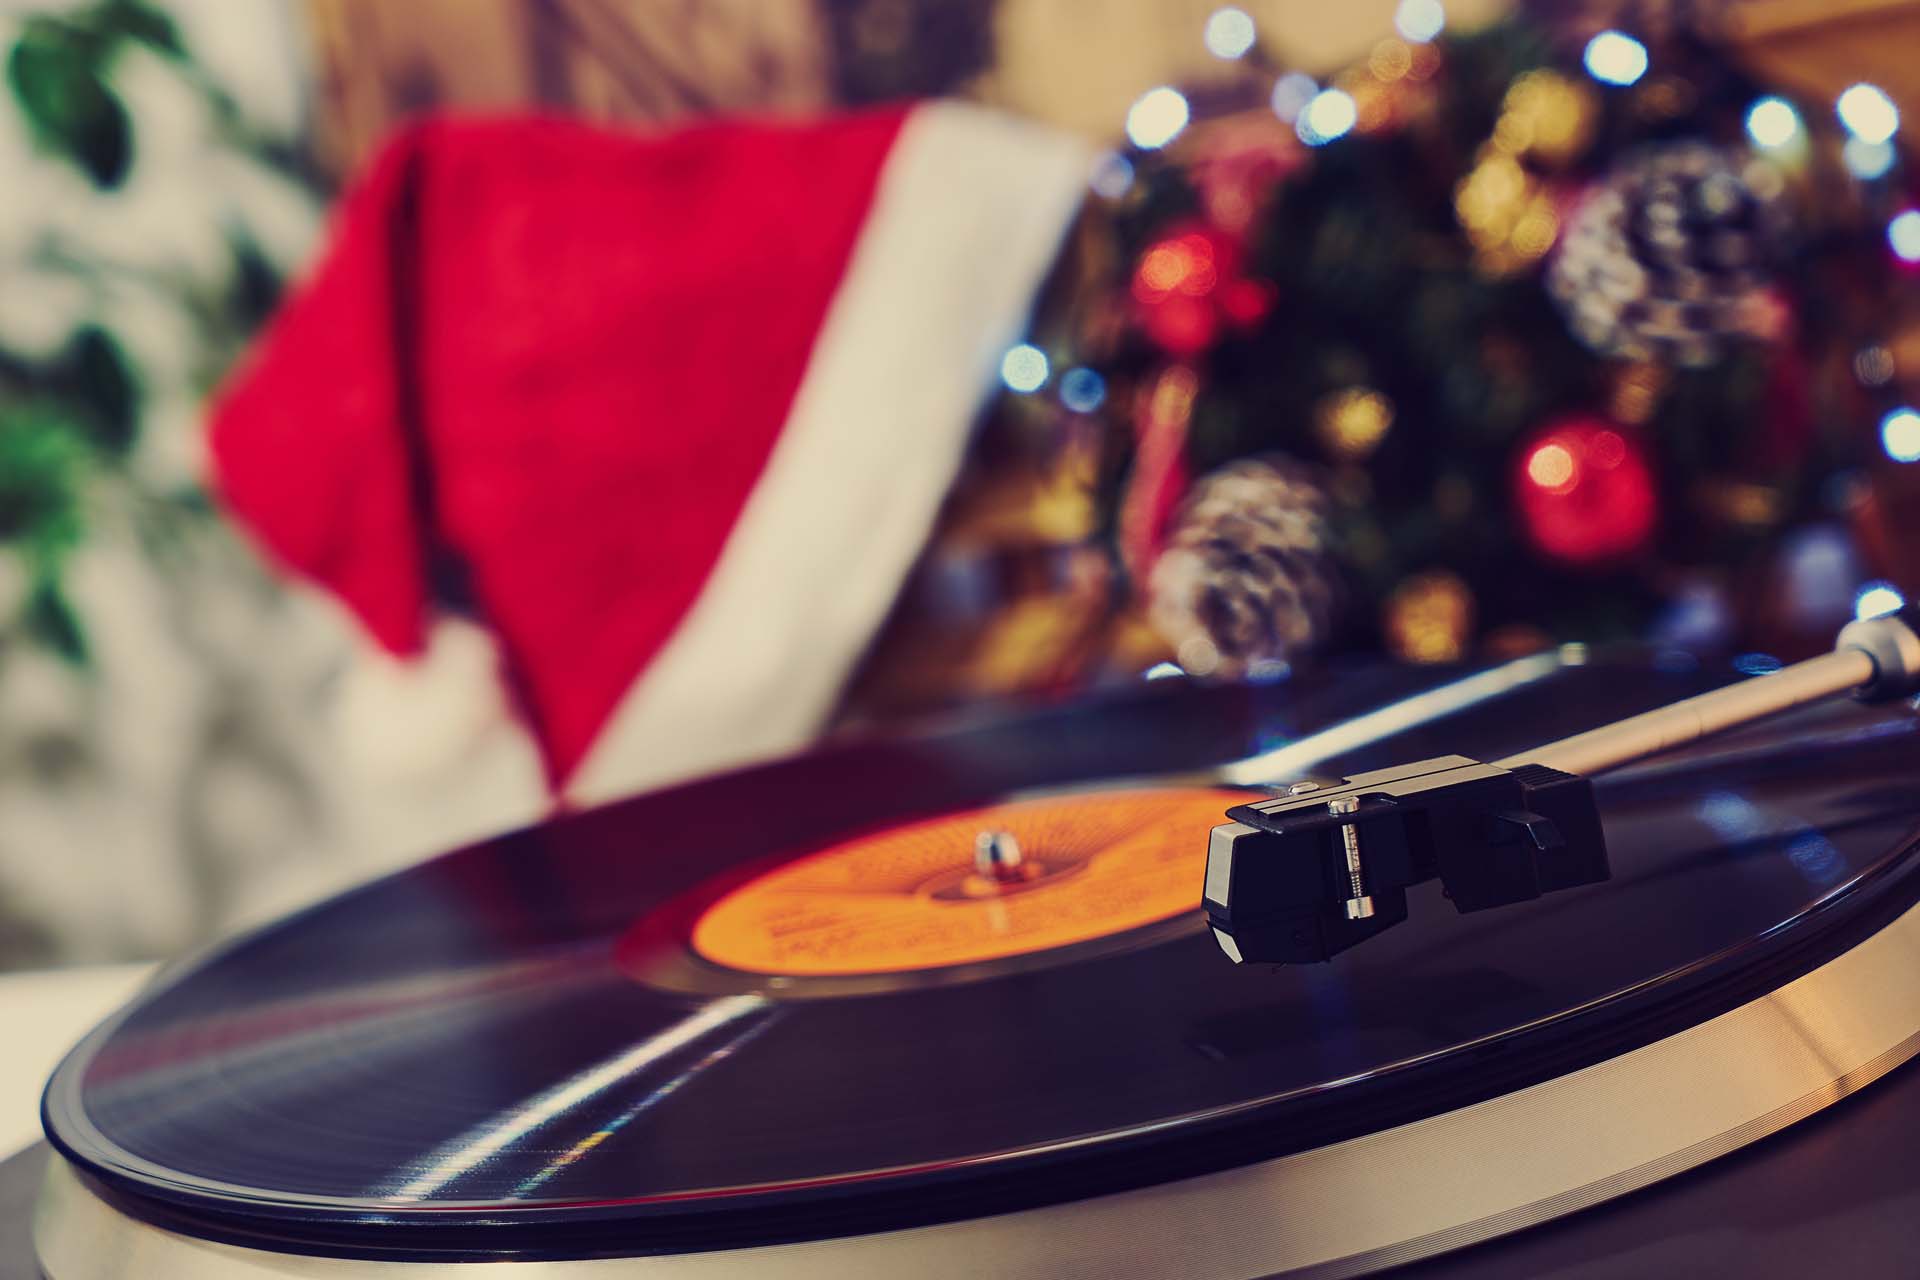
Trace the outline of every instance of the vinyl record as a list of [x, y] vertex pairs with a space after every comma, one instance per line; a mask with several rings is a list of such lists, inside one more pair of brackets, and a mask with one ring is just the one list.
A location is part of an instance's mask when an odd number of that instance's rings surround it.
[[[1423, 885], [1404, 924], [1326, 965], [1277, 969], [1228, 963], [1197, 910], [1207, 831], [1256, 779], [1338, 774], [1451, 751], [1491, 758], [1734, 678], [1547, 660], [1493, 684], [1376, 667], [1339, 671], [1308, 687], [1187, 688], [1176, 680], [1107, 706], [893, 742], [855, 744], [625, 802], [463, 849], [336, 899], [178, 967], [73, 1053], [48, 1088], [49, 1134], [93, 1194], [138, 1220], [190, 1236], [305, 1254], [426, 1260], [649, 1255], [851, 1237], [1169, 1186], [1385, 1134], [1570, 1077], [1734, 1013], [1881, 934], [1913, 904], [1920, 740], [1912, 708], [1839, 705], [1799, 713], [1606, 778], [1599, 791], [1615, 878], [1517, 907], [1463, 916]], [[1319, 1212], [1309, 1197], [1274, 1207], [1277, 1220]]]

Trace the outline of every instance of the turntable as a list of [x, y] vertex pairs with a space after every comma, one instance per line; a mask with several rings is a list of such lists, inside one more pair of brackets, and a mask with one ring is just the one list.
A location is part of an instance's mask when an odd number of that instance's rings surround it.
[[452, 852], [177, 964], [75, 1048], [48, 1085], [43, 1114], [53, 1148], [34, 1228], [38, 1262], [50, 1278], [467, 1275], [471, 1263], [514, 1261], [528, 1274], [596, 1276], [1355, 1275], [1416, 1263], [1429, 1275], [1800, 1268], [1814, 1254], [1866, 1273], [1912, 1270], [1920, 1105], [1901, 1067], [1920, 1045], [1920, 719], [1906, 697], [1920, 663], [1911, 617], [1861, 624], [1830, 655], [1762, 677], [1558, 651], [1467, 674], [1356, 666], [1295, 683], [1205, 688], [1174, 679], [1094, 707], [886, 742], [855, 743], [621, 802]]

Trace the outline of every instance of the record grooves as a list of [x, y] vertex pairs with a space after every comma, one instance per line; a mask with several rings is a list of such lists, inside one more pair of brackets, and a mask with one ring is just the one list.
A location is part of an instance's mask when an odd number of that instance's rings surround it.
[[[914, 1169], [892, 1169], [805, 1185], [735, 1188], [693, 1195], [544, 1208], [539, 1221], [517, 1222], [496, 1207], [469, 1211], [453, 1206], [432, 1210], [434, 1222], [406, 1222], [404, 1243], [369, 1251], [364, 1210], [304, 1215], [297, 1234], [263, 1230], [253, 1215], [199, 1216], [181, 1206], [147, 1218], [166, 1228], [236, 1243], [353, 1257], [409, 1256], [558, 1258], [682, 1252], [851, 1235], [1001, 1213], [1189, 1177], [1298, 1152], [1446, 1112], [1579, 1069], [1715, 1016], [1816, 967], [1920, 901], [1919, 847], [1911, 841], [1885, 865], [1741, 955], [1726, 956], [1653, 985], [1654, 993], [1628, 992], [1606, 1007], [1575, 1011], [1590, 1021], [1576, 1036], [1553, 1024], [1516, 1031], [1467, 1048], [1468, 1057], [1402, 1065], [1367, 1082], [1355, 1082], [1328, 1115], [1300, 1114], [1282, 1102], [1248, 1113], [1186, 1118], [1174, 1139], [1158, 1134], [1106, 1139], [1092, 1149], [1017, 1153], [1025, 1167], [1008, 1173], [993, 1158]], [[699, 1218], [649, 1220], [642, 1236], [626, 1214], [635, 1209], [676, 1209], [700, 1199]], [[907, 1178], [913, 1182], [876, 1194], [864, 1184]], [[109, 1200], [123, 1200], [110, 1181], [102, 1180]], [[983, 1174], [992, 1182], [971, 1186], [967, 1179]], [[725, 1202], [740, 1197], [742, 1218]]]
[[[865, 925], [810, 913], [824, 875], [857, 891], [875, 873], [857, 833], [881, 825], [958, 844], [981, 806], [1013, 793], [1042, 816], [1090, 800], [1086, 785], [1206, 787], [1208, 766], [1308, 734], [1358, 708], [1251, 689], [1165, 692], [1084, 715], [839, 751], [650, 797], [458, 852], [205, 956], [82, 1043], [53, 1080], [45, 1104], [50, 1136], [92, 1193], [130, 1221], [285, 1255], [421, 1261], [696, 1254], [1060, 1213], [1075, 1222], [1184, 1184], [1218, 1186], [1221, 1204], [1324, 1167], [1355, 1139], [1392, 1132], [1410, 1142], [1553, 1095], [1579, 1120], [1575, 1087], [1612, 1088], [1712, 1027], [1749, 1027], [1769, 1045], [1783, 991], [1806, 989], [1837, 1005], [1899, 937], [1920, 936], [1920, 737], [1911, 708], [1848, 708], [1792, 717], [1601, 784], [1615, 882], [1522, 907], [1457, 917], [1433, 893], [1401, 928], [1329, 965], [1273, 971], [1224, 965], [1198, 918], [1137, 904], [1117, 932], [988, 958], [940, 941], [962, 963], [795, 977], [737, 972], [686, 944], [671, 964], [618, 959], [623, 936], [657, 959], [724, 901], [854, 937]], [[1486, 753], [1701, 687], [1697, 679], [1628, 666], [1578, 668], [1328, 761], [1338, 770], [1455, 749]], [[924, 937], [978, 905], [917, 862], [899, 872], [898, 937]], [[1904, 1057], [1885, 1046], [1815, 1086], [1836, 1097]], [[1828, 740], [1843, 769], [1781, 767], [1808, 734]], [[1360, 672], [1348, 687], [1355, 702], [1377, 704], [1390, 677]], [[1096, 883], [1079, 863], [1029, 896]], [[379, 999], [406, 981], [429, 993], [419, 1010]], [[1798, 1080], [1789, 1051], [1755, 1070]], [[924, 843], [887, 844], [885, 858], [930, 856]], [[1033, 768], [1034, 742], [1052, 737], [1051, 765]], [[1740, 1122], [1760, 1136], [1779, 1104]], [[1036, 865], [1058, 871], [1060, 851], [1035, 847]], [[1920, 1010], [1896, 1039], [1920, 1046]], [[1608, 1175], [1629, 1184], [1645, 1161]], [[1052, 802], [1034, 784], [1070, 788]]]

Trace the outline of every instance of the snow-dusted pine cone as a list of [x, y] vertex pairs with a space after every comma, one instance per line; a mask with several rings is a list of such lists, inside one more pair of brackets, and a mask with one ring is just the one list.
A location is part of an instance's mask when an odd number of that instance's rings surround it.
[[1731, 154], [1699, 142], [1661, 146], [1627, 162], [1597, 185], [1578, 206], [1559, 241], [1548, 275], [1548, 287], [1578, 339], [1602, 354], [1655, 359], [1684, 366], [1715, 361], [1735, 337], [1750, 330], [1756, 297], [1768, 283], [1786, 230], [1777, 174], [1762, 165], [1743, 170]]
[[1173, 531], [1149, 576], [1150, 617], [1183, 666], [1196, 673], [1240, 674], [1267, 664], [1284, 663], [1322, 643], [1330, 631], [1341, 591], [1332, 555], [1328, 497], [1308, 468], [1286, 459], [1242, 459], [1201, 478], [1176, 516]]

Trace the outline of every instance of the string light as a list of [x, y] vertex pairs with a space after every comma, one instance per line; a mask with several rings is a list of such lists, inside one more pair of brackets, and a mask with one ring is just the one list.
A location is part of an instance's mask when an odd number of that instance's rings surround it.
[[1134, 145], [1144, 150], [1154, 150], [1167, 146], [1184, 130], [1190, 119], [1190, 109], [1187, 99], [1177, 90], [1168, 86], [1160, 86], [1145, 92], [1129, 109], [1125, 124], [1126, 135]]
[[1907, 209], [1894, 216], [1887, 226], [1887, 239], [1894, 254], [1903, 261], [1911, 263], [1920, 262], [1920, 210]]
[[1329, 452], [1344, 460], [1365, 459], [1378, 445], [1394, 421], [1393, 403], [1385, 396], [1370, 387], [1351, 387], [1324, 396], [1315, 404], [1313, 415], [1316, 433]]
[[1254, 45], [1257, 33], [1253, 19], [1240, 8], [1224, 7], [1214, 12], [1209, 18], [1204, 29], [1203, 40], [1210, 53], [1223, 60], [1236, 60], [1248, 53]]
[[1594, 36], [1585, 47], [1583, 62], [1590, 75], [1602, 82], [1619, 86], [1628, 86], [1638, 81], [1648, 69], [1649, 59], [1645, 46], [1632, 37], [1616, 30], [1605, 30]]
[[1871, 180], [1884, 176], [1892, 166], [1895, 156], [1894, 148], [1890, 142], [1884, 141], [1873, 142], [1857, 136], [1848, 139], [1842, 149], [1842, 161], [1853, 176], [1863, 180]]
[[1854, 601], [1854, 615], [1856, 619], [1863, 620], [1891, 614], [1904, 606], [1906, 602], [1902, 593], [1891, 584], [1883, 581], [1874, 581], [1863, 585], [1856, 594]]
[[1842, 123], [1854, 137], [1870, 144], [1889, 143], [1899, 128], [1899, 111], [1891, 98], [1878, 86], [1863, 82], [1854, 84], [1839, 95], [1836, 104], [1836, 111]]
[[1277, 117], [1289, 124], [1295, 123], [1306, 106], [1320, 92], [1318, 83], [1310, 76], [1303, 73], [1295, 72], [1281, 76], [1275, 83], [1270, 99], [1272, 109]]
[[1357, 105], [1351, 95], [1340, 89], [1330, 88], [1316, 93], [1300, 112], [1296, 125], [1296, 131], [1301, 140], [1310, 146], [1321, 146], [1349, 132], [1357, 121]]
[[1005, 384], [1014, 392], [1027, 393], [1036, 391], [1046, 384], [1049, 374], [1049, 362], [1044, 352], [1030, 343], [1021, 343], [1008, 350], [1001, 363], [1001, 376]]
[[1079, 413], [1093, 413], [1103, 403], [1106, 395], [1106, 384], [1100, 374], [1090, 368], [1076, 367], [1063, 374], [1060, 383], [1060, 398], [1063, 405], [1071, 411]]
[[1857, 351], [1852, 362], [1855, 376], [1863, 385], [1871, 387], [1882, 386], [1891, 380], [1897, 369], [1891, 353], [1883, 344], [1872, 344]]
[[1887, 414], [1882, 420], [1880, 428], [1881, 441], [1885, 452], [1893, 461], [1904, 463], [1920, 462], [1920, 413], [1909, 407], [1903, 406]]
[[1134, 166], [1126, 157], [1115, 151], [1107, 151], [1095, 163], [1088, 183], [1096, 194], [1111, 200], [1117, 200], [1126, 195], [1131, 188], [1135, 177]]
[[1444, 29], [1446, 21], [1445, 9], [1439, 0], [1401, 0], [1396, 10], [1394, 21], [1395, 28], [1403, 38], [1414, 43], [1426, 43], [1435, 39]]
[[1570, 487], [1574, 477], [1575, 467], [1572, 455], [1564, 446], [1557, 444], [1547, 444], [1535, 451], [1527, 461], [1527, 475], [1533, 483], [1545, 489], [1560, 490]]
[[1746, 131], [1756, 145], [1769, 149], [1779, 149], [1792, 143], [1800, 136], [1801, 126], [1799, 116], [1791, 104], [1777, 96], [1767, 96], [1758, 100], [1750, 107], [1745, 120]]

